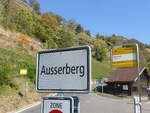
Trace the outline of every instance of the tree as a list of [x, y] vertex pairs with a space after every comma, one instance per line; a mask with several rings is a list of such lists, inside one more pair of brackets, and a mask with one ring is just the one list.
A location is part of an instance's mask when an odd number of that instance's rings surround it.
[[75, 30], [76, 34], [78, 34], [84, 31], [83, 27], [79, 24], [77, 24], [77, 26]]
[[100, 33], [96, 34], [96, 38], [99, 39], [100, 39], [104, 40], [104, 36], [99, 34]]
[[34, 20], [33, 15], [29, 10], [25, 8], [20, 8], [22, 9], [18, 9], [16, 13], [15, 19], [15, 23], [17, 28], [16, 30], [29, 35], [32, 35], [34, 28], [34, 24], [35, 24]]
[[106, 43], [102, 40], [95, 40], [93, 46], [94, 44], [93, 51], [94, 51], [93, 55], [97, 60], [102, 62], [106, 57], [106, 53], [107, 49], [106, 50], [107, 46]]
[[150, 72], [150, 62], [147, 66], [148, 71]]
[[93, 42], [94, 38], [92, 38], [83, 32], [78, 34], [75, 36], [75, 39], [79, 46], [80, 45], [91, 45]]
[[66, 25], [70, 28], [68, 29], [71, 29], [72, 32], [75, 32], [76, 27], [76, 23], [74, 19], [72, 19], [68, 21], [68, 25]]
[[74, 40], [73, 34], [69, 33], [70, 32], [66, 32], [62, 30], [60, 31], [59, 32], [59, 36], [58, 36], [59, 38], [60, 39], [56, 40], [58, 47], [61, 48], [70, 47], [75, 45]]
[[1, 85], [7, 84], [8, 85], [10, 81], [10, 78], [14, 77], [12, 75], [13, 70], [12, 72], [12, 65], [10, 61], [1, 61], [0, 70], [0, 85]]
[[112, 34], [112, 37], [116, 37], [116, 34]]
[[145, 44], [146, 49], [147, 48], [150, 48], [150, 44]]
[[47, 48], [50, 49], [54, 49], [58, 48], [58, 46], [56, 42], [57, 41], [55, 41], [52, 39], [48, 39], [47, 42]]
[[91, 36], [91, 31], [89, 30], [85, 30], [85, 33], [89, 36]]
[[53, 39], [54, 41], [57, 37], [57, 35], [59, 28], [59, 26], [61, 21], [59, 17], [58, 16], [51, 13], [45, 13], [40, 16], [42, 17], [38, 19], [37, 18], [34, 32], [35, 36], [37, 36], [42, 42], [46, 42], [46, 40]]
[[41, 40], [39, 41], [46, 42], [46, 40], [48, 40], [50, 36], [49, 37], [49, 33], [47, 33], [48, 31], [48, 27], [46, 30], [45, 27], [43, 24], [43, 21], [41, 19], [37, 19], [36, 21], [36, 25], [34, 27], [34, 35], [39, 39]]
[[40, 14], [40, 4], [35, 0], [29, 0], [29, 5], [33, 8], [36, 13]]
[[145, 48], [144, 44], [137, 40], [133, 38], [129, 40], [128, 39], [128, 43], [135, 43], [139, 44], [140, 49], [143, 49], [141, 50], [145, 49]]

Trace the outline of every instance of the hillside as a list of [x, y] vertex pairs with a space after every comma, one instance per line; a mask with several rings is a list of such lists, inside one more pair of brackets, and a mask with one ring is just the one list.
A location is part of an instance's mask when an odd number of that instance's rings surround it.
[[[148, 49], [149, 45], [146, 46], [142, 43], [135, 39], [128, 39], [122, 36], [113, 35], [111, 36], [106, 36], [97, 34], [96, 36], [92, 35], [90, 30], [83, 29], [83, 26], [72, 19], [67, 21], [62, 17], [58, 15], [51, 12], [44, 13], [40, 12], [40, 4], [35, 0], [35, 3], [27, 2], [31, 0], [22, 0], [19, 5], [15, 3], [16, 1], [9, 5], [9, 0], [1, 0], [0, 5], [0, 101], [1, 99], [0, 106], [0, 113], [5, 113], [21, 107], [39, 100], [41, 96], [35, 90], [35, 77], [36, 57], [36, 53], [41, 50], [50, 49], [54, 49], [65, 48], [75, 46], [89, 45], [92, 49], [92, 79], [100, 79], [109, 75], [115, 69], [110, 68], [109, 61], [109, 51], [112, 46], [116, 44], [130, 43], [137, 42], [140, 46], [141, 54], [144, 67], [150, 60], [150, 53]], [[20, 76], [19, 72], [21, 68], [28, 68], [28, 74], [25, 76]], [[27, 88], [28, 91], [25, 94], [25, 84], [28, 83]], [[150, 70], [150, 65], [147, 65], [149, 70]]]
[[[36, 78], [33, 75], [35, 67], [34, 60], [35, 60], [32, 56], [19, 54], [10, 50], [0, 48], [0, 87], [0, 101], [1, 99], [0, 106], [0, 113], [6, 113], [6, 111], [11, 111], [16, 109], [34, 102], [40, 99], [40, 95], [35, 92], [34, 84], [33, 84], [32, 80]], [[20, 68], [24, 68], [22, 67], [28, 68], [29, 72], [27, 76], [29, 77], [29, 78], [25, 77], [19, 75]], [[28, 82], [29, 88], [28, 86], [28, 90], [25, 96], [25, 82]], [[29, 79], [30, 78], [31, 78], [31, 80]], [[30, 76], [31, 75], [33, 76]]]
[[[26, 35], [17, 32], [13, 32], [0, 28], [0, 101], [1, 99], [0, 106], [0, 113], [6, 113], [7, 111], [11, 111], [19, 108], [32, 103], [39, 100], [40, 99], [42, 95], [35, 92], [35, 82], [36, 54], [39, 51], [45, 49], [43, 44], [40, 42]], [[92, 63], [92, 78], [95, 79], [99, 79], [103, 77], [106, 77], [111, 71], [111, 68], [109, 68], [108, 63], [101, 63], [93, 58]], [[27, 76], [21, 76], [19, 73], [21, 68], [27, 68], [28, 72]], [[25, 84], [28, 83], [28, 90], [29, 91], [25, 92]], [[106, 71], [109, 70], [110, 70], [110, 71]]]
[[[39, 100], [42, 95], [37, 93], [36, 94], [34, 82], [35, 80], [35, 55], [37, 51], [42, 50], [42, 44], [39, 42], [34, 40], [27, 36], [20, 33], [13, 32], [7, 31], [2, 28], [0, 28], [0, 101], [1, 99], [0, 106], [0, 113], [5, 113], [9, 111], [12, 111], [16, 109], [32, 103], [38, 100]], [[21, 76], [19, 73], [21, 68], [27, 68], [28, 70], [28, 75], [26, 76]], [[25, 83], [28, 83], [28, 90], [25, 94]]]
[[92, 78], [95, 79], [107, 78], [109, 74], [110, 75], [114, 70], [114, 68], [113, 70], [109, 64], [109, 62], [98, 62], [97, 60], [93, 59], [92, 60]]
[[43, 44], [38, 41], [35, 40], [28, 36], [17, 32], [13, 32], [9, 30], [4, 30], [4, 28], [0, 27], [0, 48], [8, 48], [6, 49], [11, 50], [17, 52], [21, 54], [25, 54], [26, 53], [31, 55], [35, 55], [37, 51], [42, 50], [43, 48]]
[[146, 48], [146, 49], [150, 54], [150, 48]]

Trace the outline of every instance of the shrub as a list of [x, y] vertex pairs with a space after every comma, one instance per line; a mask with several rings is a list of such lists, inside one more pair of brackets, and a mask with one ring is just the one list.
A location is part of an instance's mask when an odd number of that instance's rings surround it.
[[58, 46], [54, 40], [53, 39], [49, 39], [49, 41], [48, 39], [46, 44], [48, 45], [46, 47], [49, 49], [54, 49], [58, 48]]
[[150, 63], [149, 65], [148, 63], [147, 68], [150, 74]]
[[98, 61], [102, 61], [107, 57], [106, 53], [107, 49], [106, 50], [107, 46], [104, 41], [98, 39], [96, 40], [95, 40], [93, 45], [94, 47], [93, 48], [94, 54], [93, 55]]
[[34, 27], [35, 27], [34, 31], [34, 35], [39, 38], [42, 42], [46, 42], [46, 40], [56, 39], [58, 31], [58, 28], [61, 20], [60, 20], [58, 16], [51, 13], [44, 13], [41, 17], [36, 20], [36, 23]]
[[0, 24], [2, 24], [3, 16], [3, 7], [0, 3]]
[[8, 85], [10, 80], [11, 77], [12, 79], [13, 70], [12, 72], [12, 68], [11, 64], [12, 66], [11, 62], [7, 61], [2, 61], [0, 67], [0, 85]]
[[16, 30], [23, 33], [30, 35], [32, 35], [34, 28], [33, 27], [34, 23], [35, 25], [33, 15], [28, 9], [24, 8], [21, 8], [17, 10], [15, 18], [15, 21], [17, 29]]
[[31, 81], [34, 82], [35, 82], [36, 76], [36, 65], [34, 64], [29, 64], [28, 67], [28, 72], [27, 77], [30, 78]]
[[68, 32], [66, 32], [62, 30], [59, 32], [59, 37], [58, 35], [59, 39], [56, 40], [56, 42], [59, 48], [61, 48], [70, 47], [75, 45], [74, 40], [74, 38], [72, 34]]
[[18, 70], [18, 74], [20, 70], [18, 69], [25, 68], [29, 71], [28, 72], [27, 75], [25, 76], [29, 78], [30, 78], [30, 79], [33, 83], [35, 80], [36, 70], [36, 66], [33, 62], [27, 61], [19, 61], [18, 64], [17, 68]]
[[46, 28], [43, 24], [44, 22], [42, 20], [38, 19], [36, 21], [36, 25], [34, 27], [34, 35], [38, 38], [41, 40], [39, 41], [46, 42], [46, 40], [48, 40], [50, 36], [48, 32], [49, 31], [47, 27], [47, 30]]
[[80, 45], [90, 45], [94, 42], [93, 41], [92, 37], [91, 37], [84, 33], [79, 33], [79, 34], [75, 36], [75, 38], [76, 42]]

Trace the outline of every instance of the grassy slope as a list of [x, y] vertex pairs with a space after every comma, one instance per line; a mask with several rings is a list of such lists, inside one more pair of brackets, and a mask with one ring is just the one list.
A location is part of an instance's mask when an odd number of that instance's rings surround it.
[[[34, 78], [35, 76], [35, 57], [31, 56], [32, 55], [18, 54], [12, 51], [0, 48], [0, 63], [1, 61], [0, 65], [1, 69], [0, 67], [0, 73], [7, 74], [9, 75], [4, 75], [12, 80], [11, 79], [16, 77], [19, 76], [19, 72], [20, 68], [27, 68], [28, 70], [29, 71], [27, 76], [33, 80], [36, 78]], [[100, 63], [102, 62], [97, 61], [94, 59], [92, 59], [92, 79], [99, 79], [105, 77], [110, 74], [113, 70], [108, 64], [109, 63], [104, 62]]]
[[110, 67], [108, 64], [109, 63], [103, 62], [102, 63], [97, 61], [98, 60], [92, 59], [92, 78], [95, 79], [100, 79], [106, 77], [111, 73], [113, 72], [113, 69], [111, 68]]
[[28, 75], [31, 79], [35, 79], [33, 77], [33, 75], [35, 71], [35, 58], [33, 56], [25, 54], [20, 54], [10, 50], [0, 48], [0, 68], [1, 66], [0, 71], [1, 75], [2, 75], [9, 79], [14, 78], [18, 76], [19, 76], [19, 72], [21, 68], [25, 68], [29, 69], [29, 71]]
[[[34, 102], [35, 101], [37, 101], [40, 97], [40, 95], [36, 93], [35, 89], [35, 85], [30, 81], [34, 79], [32, 75], [35, 73], [35, 58], [32, 56], [24, 54], [17, 54], [16, 52], [9, 50], [0, 48], [0, 83], [1, 81], [0, 90], [0, 101], [1, 99], [0, 106], [0, 113], [5, 113], [9, 111], [12, 111], [19, 108]], [[28, 77], [26, 77], [26, 80], [25, 79], [25, 77], [19, 75], [19, 72], [20, 68], [28, 68], [29, 70]], [[25, 80], [26, 81], [28, 82], [28, 91], [26, 94], [26, 96], [23, 96], [19, 95], [19, 92], [24, 95], [25, 95]], [[6, 76], [5, 77], [5, 78], [2, 77]], [[34, 75], [35, 77], [35, 74]], [[30, 78], [32, 79], [29, 79]]]
[[[27, 54], [21, 54], [14, 52], [14, 51], [1, 48], [0, 49], [0, 80], [2, 80], [1, 77], [5, 75], [9, 82], [8, 81], [9, 84], [0, 85], [0, 100], [1, 98], [0, 107], [0, 113], [3, 113], [14, 110], [31, 103], [34, 101], [37, 101], [40, 97], [40, 95], [35, 92], [35, 86], [33, 82], [35, 75], [35, 57], [32, 56]], [[92, 59], [92, 78], [95, 79], [99, 79], [105, 77], [111, 73], [112, 71], [113, 70], [109, 67], [107, 63], [101, 63], [99, 62], [94, 59]], [[20, 92], [24, 95], [25, 93], [24, 91], [25, 87], [25, 77], [19, 75], [20, 68], [27, 68], [29, 72], [28, 73], [27, 78], [26, 76], [29, 86], [29, 88], [27, 93], [26, 96], [23, 96], [24, 97], [19, 96], [19, 92]], [[6, 82], [7, 84], [7, 81], [5, 81]]]

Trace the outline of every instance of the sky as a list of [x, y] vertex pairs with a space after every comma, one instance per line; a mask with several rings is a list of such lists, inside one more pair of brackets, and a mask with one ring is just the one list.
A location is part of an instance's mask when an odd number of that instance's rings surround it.
[[128, 38], [129, 39], [134, 38], [144, 43], [150, 44], [150, 0], [36, 0], [40, 3], [41, 7], [41, 12], [52, 12], [57, 14], [61, 16], [67, 20], [74, 19], [77, 23], [82, 25], [86, 30], [90, 30], [93, 35], [94, 35], [98, 33], [104, 35], [109, 35], [107, 36], [114, 34], [123, 36]]

